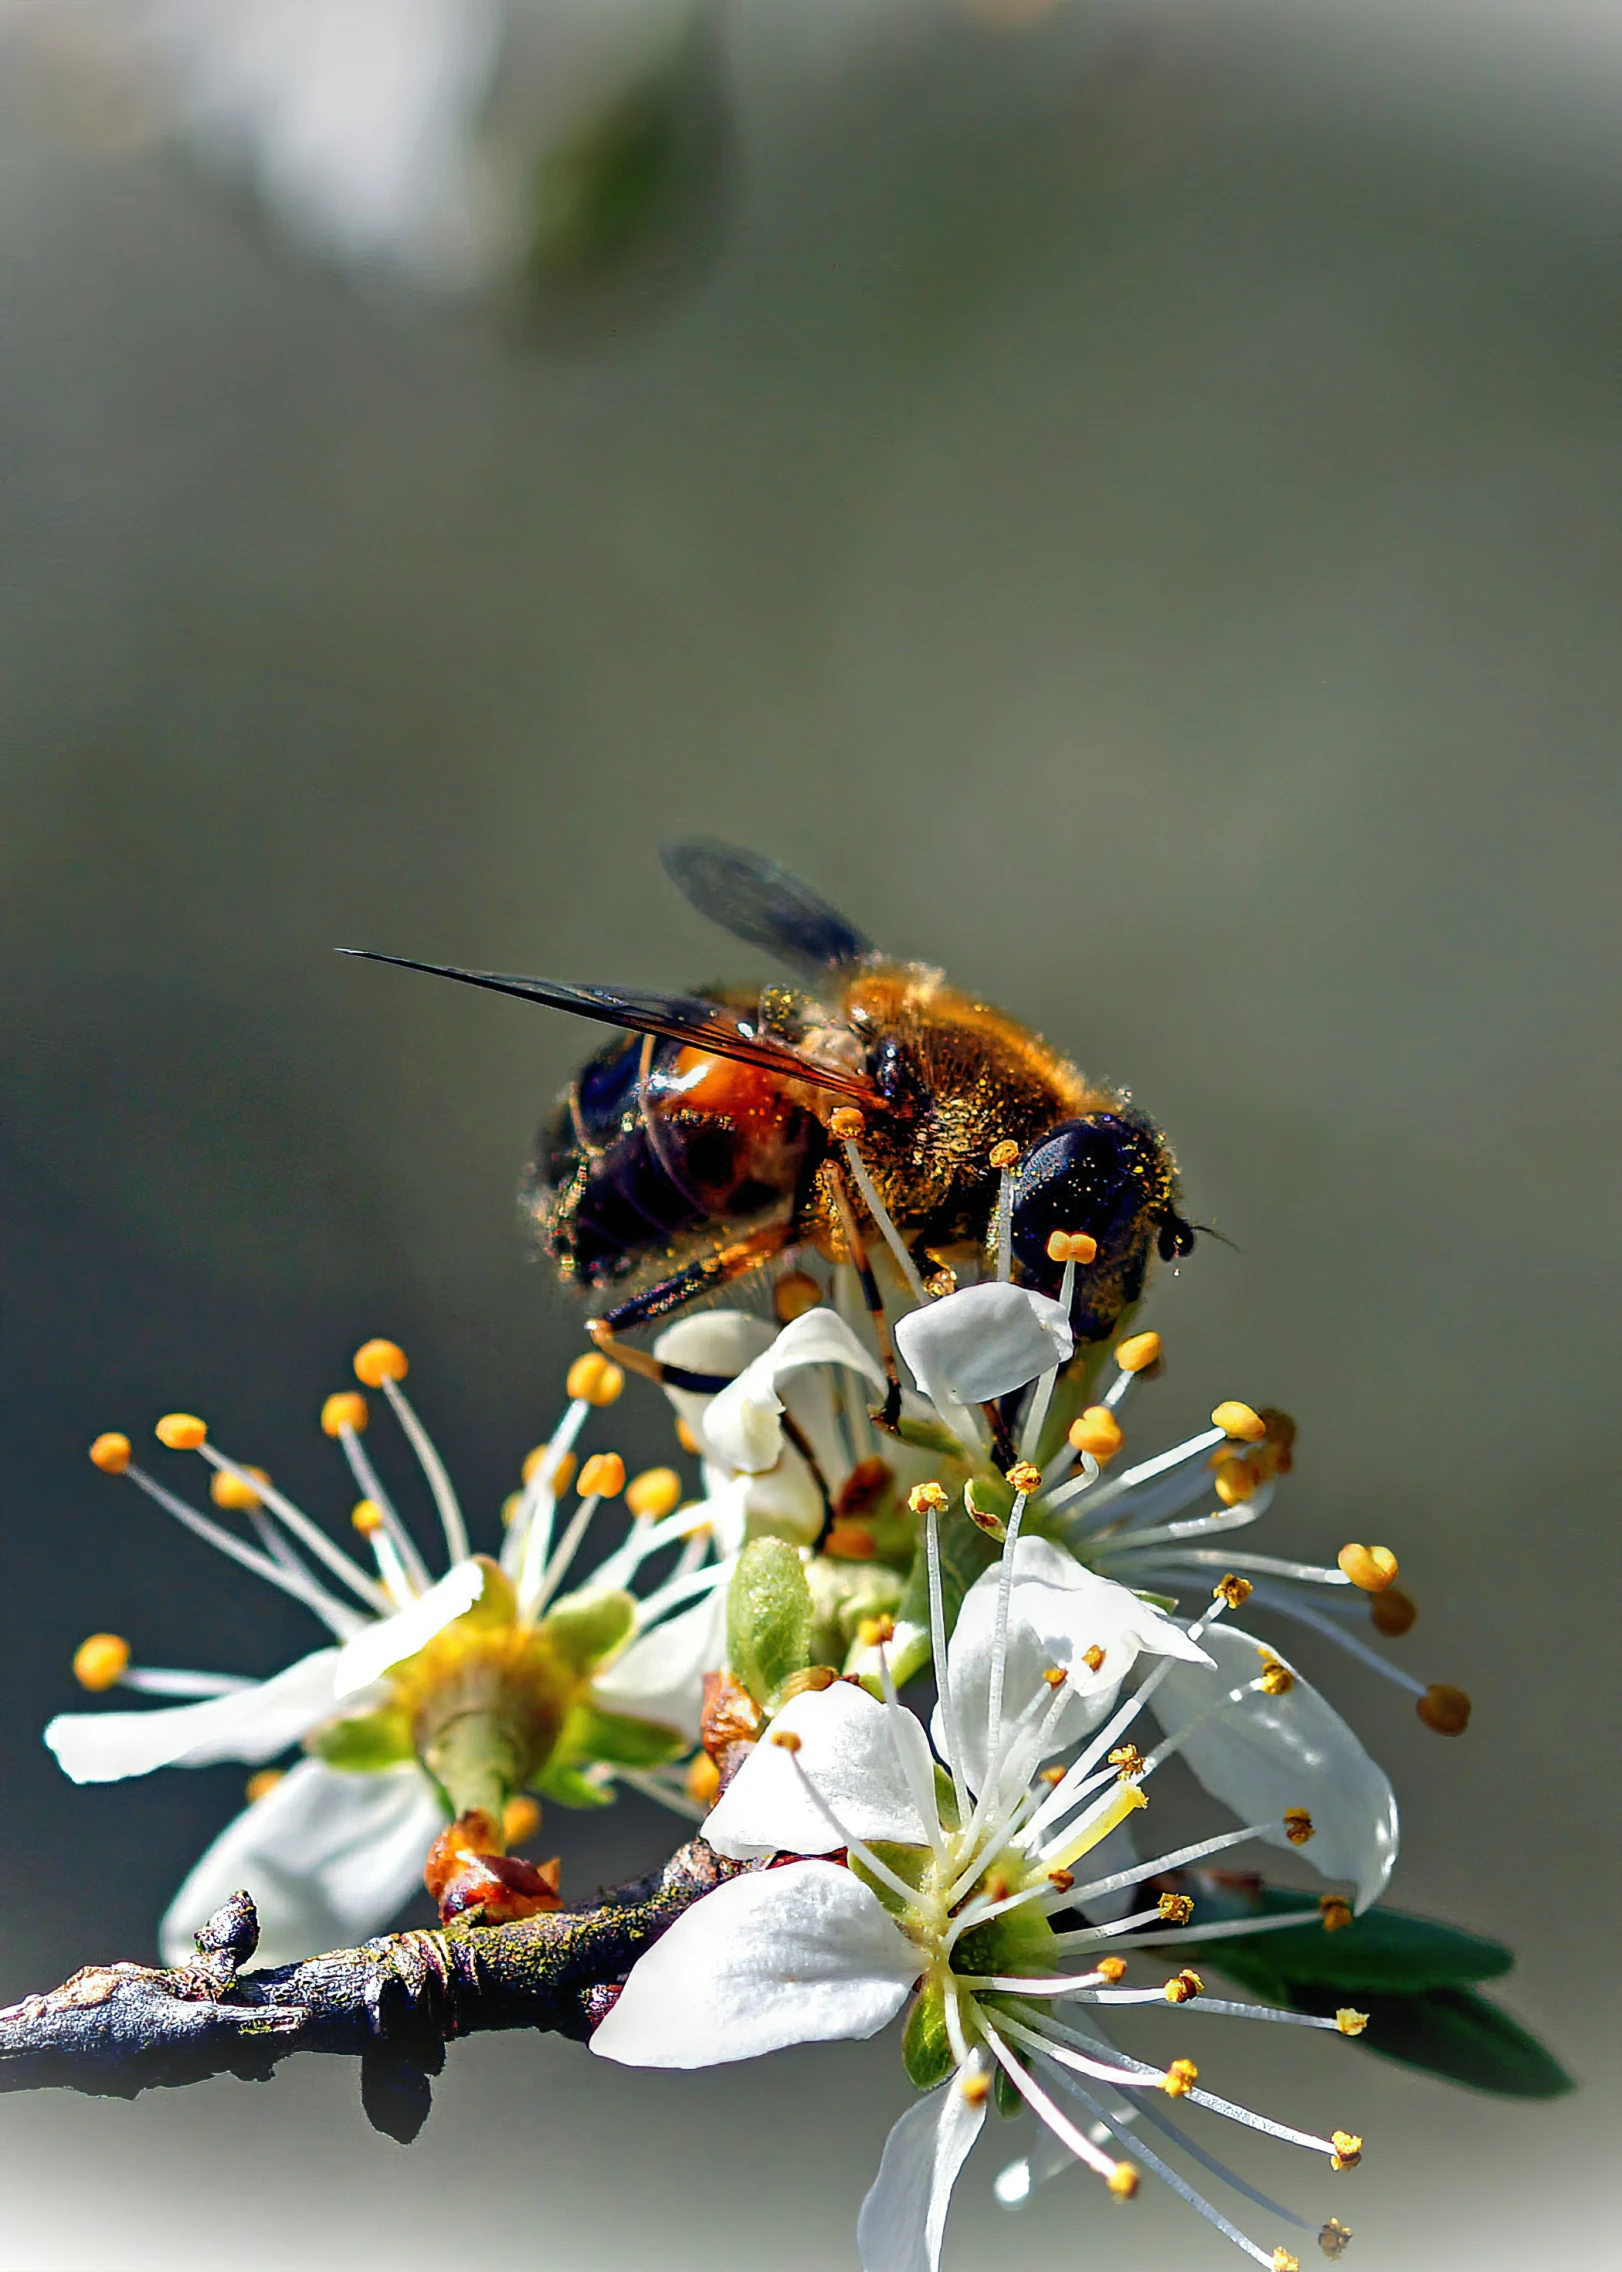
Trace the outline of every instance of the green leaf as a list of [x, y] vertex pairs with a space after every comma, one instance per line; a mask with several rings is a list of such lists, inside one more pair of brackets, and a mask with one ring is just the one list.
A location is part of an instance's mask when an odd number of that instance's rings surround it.
[[813, 1612], [812, 1596], [799, 1553], [783, 1539], [757, 1538], [745, 1545], [727, 1592], [727, 1648], [731, 1671], [761, 1707], [771, 1710], [786, 1681], [809, 1665]]
[[[1264, 1978], [1304, 1987], [1321, 1986], [1349, 1993], [1414, 1993], [1501, 1977], [1512, 1969], [1515, 1957], [1505, 1945], [1450, 1926], [1377, 1905], [1333, 1933], [1314, 1917], [1300, 1926], [1214, 1943], [1208, 1955], [1237, 1978], [1260, 1985]], [[1207, 1924], [1245, 1916], [1283, 1915], [1305, 1907], [1302, 1895], [1267, 1887], [1228, 1889], [1201, 1875], [1195, 1893], [1196, 1921]]]
[[397, 1707], [387, 1706], [371, 1712], [334, 1719], [310, 1731], [304, 1740], [304, 1750], [332, 1768], [352, 1772], [381, 1772], [413, 1758], [414, 1749], [408, 1715]]
[[668, 1725], [602, 1709], [592, 1704], [576, 1704], [566, 1718], [558, 1750], [559, 1763], [566, 1766], [594, 1762], [632, 1768], [652, 1767], [680, 1757], [691, 1747], [687, 1739]]
[[1396, 2062], [1490, 2094], [1541, 2101], [1562, 2096], [1576, 2087], [1573, 2079], [1540, 2041], [1488, 1999], [1467, 1988], [1437, 1988], [1415, 1996], [1372, 1996], [1365, 2001], [1370, 2025], [1358, 2041], [1370, 2051]]
[[598, 1782], [587, 1778], [579, 1769], [554, 1760], [534, 1778], [534, 1787], [544, 1798], [574, 1809], [600, 1808], [614, 1804], [617, 1795], [611, 1783]]

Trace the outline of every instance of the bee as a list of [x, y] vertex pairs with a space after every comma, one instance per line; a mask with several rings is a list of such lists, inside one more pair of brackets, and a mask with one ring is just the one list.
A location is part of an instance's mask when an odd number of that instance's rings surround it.
[[541, 1133], [523, 1197], [562, 1276], [608, 1303], [592, 1329], [601, 1344], [656, 1321], [799, 1248], [858, 1266], [878, 1307], [866, 1247], [893, 1240], [902, 1271], [939, 1290], [965, 1269], [994, 1269], [1052, 1297], [1063, 1283], [1055, 1233], [1094, 1241], [1093, 1260], [1073, 1271], [1072, 1328], [1078, 1345], [1105, 1340], [1140, 1296], [1153, 1255], [1168, 1261], [1192, 1250], [1195, 1229], [1181, 1214], [1175, 1160], [1158, 1126], [1121, 1091], [1095, 1083], [1011, 1017], [950, 985], [938, 969], [888, 958], [811, 888], [771, 861], [709, 838], [667, 845], [665, 870], [693, 907], [739, 939], [775, 955], [801, 982], [752, 991], [710, 986], [682, 994], [630, 992], [371, 956], [559, 1008], [620, 1030], [573, 1078]]

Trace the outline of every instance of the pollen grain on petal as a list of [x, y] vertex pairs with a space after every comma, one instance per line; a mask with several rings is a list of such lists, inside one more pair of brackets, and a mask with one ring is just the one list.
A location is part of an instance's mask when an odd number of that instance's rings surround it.
[[1068, 1892], [1076, 1883], [1074, 1873], [1068, 1869], [1054, 1868], [1046, 1873], [1048, 1882], [1059, 1892]]
[[106, 1474], [120, 1474], [126, 1471], [130, 1462], [132, 1450], [129, 1438], [120, 1432], [110, 1431], [99, 1435], [91, 1445], [89, 1454], [92, 1464]]
[[182, 1413], [172, 1413], [162, 1417], [156, 1424], [154, 1432], [160, 1442], [167, 1448], [177, 1450], [196, 1450], [203, 1444], [207, 1436], [207, 1427], [203, 1420], [194, 1415]]
[[366, 1428], [368, 1416], [366, 1398], [356, 1391], [341, 1391], [328, 1396], [321, 1409], [320, 1424], [324, 1434], [337, 1439], [346, 1428], [358, 1434]]
[[370, 1339], [356, 1352], [352, 1362], [355, 1375], [366, 1388], [380, 1389], [385, 1381], [397, 1382], [405, 1377], [409, 1369], [405, 1353], [397, 1344], [387, 1339]]
[[81, 1686], [92, 1692], [102, 1692], [116, 1685], [128, 1667], [131, 1653], [129, 1645], [122, 1637], [107, 1633], [98, 1633], [90, 1636], [79, 1645], [72, 1659], [72, 1673]]

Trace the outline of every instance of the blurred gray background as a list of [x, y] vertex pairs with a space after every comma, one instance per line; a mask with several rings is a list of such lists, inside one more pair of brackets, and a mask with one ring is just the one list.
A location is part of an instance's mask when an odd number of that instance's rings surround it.
[[[365, 1334], [403, 1341], [422, 1408], [484, 1524], [552, 1415], [579, 1321], [519, 1237], [512, 1194], [539, 1109], [593, 1039], [563, 1019], [334, 958], [339, 942], [574, 978], [663, 985], [752, 969], [663, 885], [656, 842], [687, 825], [738, 837], [799, 867], [900, 953], [935, 959], [1140, 1096], [1175, 1138], [1192, 1213], [1226, 1231], [1154, 1297], [1171, 1364], [1153, 1418], [1168, 1430], [1228, 1393], [1294, 1410], [1302, 1459], [1269, 1528], [1275, 1552], [1389, 1541], [1423, 1610], [1402, 1660], [1477, 1697], [1465, 1740], [1428, 1736], [1398, 1692], [1300, 1648], [1396, 1780], [1408, 1827], [1395, 1898], [1513, 1941], [1524, 1958], [1506, 1996], [1587, 2085], [1553, 2107], [1480, 2101], [1284, 2030], [1207, 2030], [1197, 2053], [1218, 2089], [1370, 2143], [1356, 2179], [1248, 2161], [1261, 2182], [1353, 2225], [1364, 2268], [1595, 2261], [1614, 2233], [1614, 1726], [1618, 583], [1617, 36], [1600, 12], [1468, 9], [1066, 8], [1016, 30], [930, 0], [880, 9], [760, 0], [735, 10], [726, 58], [737, 138], [728, 222], [691, 273], [575, 337], [334, 270], [162, 141], [85, 133], [13, 78], [0, 138], [5, 1263], [2, 1997], [50, 1984], [85, 1959], [144, 1954], [173, 1885], [241, 1797], [233, 1768], [75, 1791], [37, 1743], [85, 1631], [124, 1631], [144, 1660], [266, 1672], [311, 1642], [307, 1623], [88, 1469], [87, 1439], [182, 1405], [340, 1519], [347, 1500], [314, 1414]], [[588, 2269], [853, 2265], [854, 2211], [906, 2090], [892, 2039], [688, 2079], [611, 2073], [568, 2045], [512, 2039], [460, 2047], [409, 2154], [367, 2131], [346, 2066], [120, 2104], [57, 2096], [0, 2101], [7, 2236], [28, 2264], [351, 2268], [474, 2246]], [[961, 2186], [947, 2266], [1018, 2246], [1126, 2271], [1233, 2261], [1163, 2199], [1118, 2212], [1073, 2177], [1013, 2223], [991, 2208], [987, 2146]], [[577, 1890], [654, 1860], [667, 1823], [635, 1803], [555, 1828]], [[625, 1448], [663, 1451], [663, 1416], [626, 1401]]]

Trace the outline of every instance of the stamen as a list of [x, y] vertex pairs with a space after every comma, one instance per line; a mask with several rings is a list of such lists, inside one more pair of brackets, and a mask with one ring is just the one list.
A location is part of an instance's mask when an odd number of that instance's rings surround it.
[[992, 1146], [989, 1155], [990, 1165], [1000, 1174], [995, 1220], [996, 1277], [1000, 1283], [1011, 1281], [1011, 1222], [1015, 1185], [1013, 1170], [1019, 1158], [1018, 1145], [1005, 1138]]
[[1451, 1736], [1462, 1734], [1468, 1726], [1472, 1708], [1469, 1696], [1461, 1689], [1444, 1684], [1432, 1684], [1418, 1701], [1417, 1710], [1422, 1723], [1436, 1733]]
[[101, 1434], [93, 1442], [89, 1451], [90, 1460], [100, 1471], [110, 1474], [122, 1474], [129, 1468], [132, 1449], [129, 1438], [121, 1433], [114, 1431]]
[[972, 1809], [963, 1768], [963, 1751], [951, 1681], [947, 1672], [947, 1638], [944, 1611], [937, 1509], [931, 1500], [925, 1503], [925, 1541], [930, 1613], [932, 1659], [936, 1672], [941, 1710], [959, 1823], [966, 1822]]
[[1368, 1547], [1353, 1542], [1342, 1547], [1337, 1558], [1338, 1565], [1350, 1583], [1369, 1593], [1378, 1593], [1394, 1582], [1398, 1574], [1398, 1560], [1389, 1549], [1382, 1546]]
[[1070, 1427], [1067, 1439], [1071, 1448], [1079, 1454], [1087, 1455], [1102, 1465], [1119, 1452], [1124, 1442], [1124, 1434], [1113, 1413], [1101, 1404], [1086, 1408]]
[[[514, 1579], [520, 1600], [536, 1588], [550, 1548], [557, 1502], [571, 1479], [574, 1459], [573, 1445], [593, 1407], [588, 1398], [574, 1397], [533, 1469], [525, 1462], [524, 1492], [503, 1548], [502, 1567]], [[570, 1369], [572, 1377], [587, 1360], [577, 1359]]]
[[79, 1684], [92, 1693], [102, 1692], [120, 1684], [128, 1668], [131, 1654], [128, 1642], [121, 1637], [105, 1633], [90, 1635], [75, 1651], [72, 1660], [72, 1671]]
[[829, 1130], [841, 1143], [850, 1172], [872, 1219], [880, 1231], [916, 1304], [923, 1305], [928, 1299], [919, 1273], [861, 1157], [857, 1142], [866, 1127], [861, 1115], [853, 1106], [837, 1109], [829, 1118]]
[[[366, 1528], [358, 1523], [354, 1526], [372, 1538], [374, 1553], [378, 1552], [377, 1538], [385, 1535], [393, 1550], [392, 1559], [398, 1566], [398, 1575], [404, 1582], [405, 1602], [428, 1590], [432, 1582], [425, 1563], [388, 1496], [354, 1428], [345, 1420], [337, 1429], [339, 1443], [362, 1494], [361, 1504], [376, 1507], [381, 1523]], [[382, 1571], [386, 1585], [391, 1580], [388, 1570]]]
[[[340, 1640], [351, 1638], [367, 1621], [326, 1593], [316, 1580], [278, 1563], [266, 1554], [237, 1540], [212, 1520], [196, 1511], [131, 1462], [123, 1471], [138, 1488], [192, 1532], [237, 1563], [308, 1606]], [[380, 1586], [377, 1591], [380, 1606], [387, 1601]]]
[[1218, 1404], [1211, 1414], [1212, 1425], [1223, 1430], [1230, 1439], [1248, 1442], [1259, 1442], [1267, 1437], [1267, 1424], [1257, 1412], [1247, 1404], [1236, 1400], [1228, 1400]]
[[629, 1511], [638, 1521], [656, 1521], [673, 1513], [681, 1501], [683, 1489], [681, 1478], [673, 1468], [656, 1467], [644, 1471], [632, 1479], [626, 1487], [626, 1503]]
[[389, 1510], [371, 1498], [362, 1498], [352, 1510], [351, 1522], [356, 1532], [369, 1540], [383, 1583], [398, 1607], [405, 1608], [416, 1598], [419, 1590], [412, 1583], [401, 1554], [397, 1528], [389, 1525]]
[[[871, 1874], [898, 1896], [909, 1908], [918, 1901], [918, 1889], [899, 1876], [864, 1842], [842, 1823], [796, 1755], [802, 1747], [802, 1739], [790, 1729], [773, 1733], [768, 1740], [785, 1751], [803, 1790], [835, 1833], [840, 1844]], [[925, 1969], [920, 1955], [920, 1971]]]
[[1092, 2143], [1068, 2119], [1016, 2059], [983, 2012], [978, 2015], [984, 2037], [1014, 2087], [1052, 2133], [1064, 2143], [1079, 2161], [1110, 2182], [1123, 2166]]
[[465, 1523], [452, 1482], [438, 1453], [395, 1376], [384, 1371], [380, 1384], [395, 1416], [416, 1455], [439, 1514], [449, 1562], [452, 1566], [468, 1558], [470, 1547]]
[[[231, 1474], [255, 1491], [265, 1505], [316, 1559], [322, 1562], [367, 1608], [379, 1614], [389, 1615], [395, 1607], [384, 1588], [329, 1539], [317, 1524], [272, 1484], [251, 1474], [242, 1464], [223, 1455], [210, 1442], [202, 1441], [193, 1446], [212, 1467]], [[351, 1400], [364, 1408], [364, 1401], [357, 1396]], [[336, 1425], [325, 1432], [337, 1435]]]
[[[1204, 1456], [1225, 1439], [1223, 1432], [1213, 1427], [1125, 1471], [1093, 1492], [1086, 1512], [1090, 1521], [1129, 1497], [1133, 1503], [1122, 1519], [1145, 1521], [1188, 1503], [1207, 1489]], [[1074, 1480], [1054, 1492], [1049, 1503], [1053, 1510], [1061, 1509], [1080, 1496], [1086, 1485]], [[1149, 1495], [1145, 1487], [1161, 1478], [1168, 1478], [1160, 1494]]]

